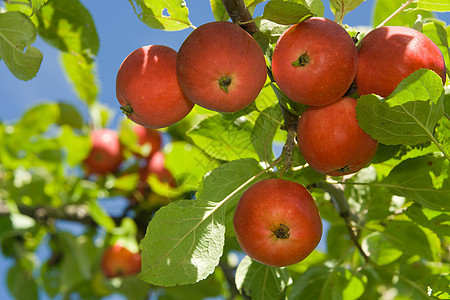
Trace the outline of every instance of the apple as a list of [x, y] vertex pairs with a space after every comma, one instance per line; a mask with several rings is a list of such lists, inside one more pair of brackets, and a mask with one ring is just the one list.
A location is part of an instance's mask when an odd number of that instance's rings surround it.
[[222, 112], [235, 112], [248, 106], [258, 95], [265, 83], [267, 76], [267, 69], [264, 55], [259, 45], [247, 32], [237, 25], [224, 21], [217, 21], [204, 24], [195, 29], [185, 40], [178, 51], [177, 64], [177, 72], [178, 80], [183, 91], [191, 101], [207, 109]]
[[101, 261], [101, 266], [102, 270], [106, 277], [110, 278], [135, 274], [139, 273], [141, 269], [141, 257], [140, 253], [134, 253], [130, 251], [119, 243], [116, 243], [112, 246], [107, 248], [103, 254]]
[[389, 96], [395, 89], [402, 80], [412, 73], [422, 68], [426, 68], [434, 71], [441, 77], [444, 85], [446, 79], [444, 58], [438, 46], [424, 34], [414, 29], [400, 26], [385, 26], [370, 31], [361, 41], [359, 45], [359, 63], [358, 72], [355, 81], [359, 95], [364, 95], [373, 93], [385, 97]]
[[169, 184], [169, 186], [174, 187], [178, 186], [175, 179], [171, 173], [165, 166], [165, 157], [163, 152], [159, 151], [157, 151], [149, 160], [145, 170], [145, 174], [149, 175], [150, 174], [155, 174], [161, 182], [165, 182]]
[[281, 179], [266, 179], [254, 184], [244, 192], [238, 203], [233, 216], [233, 224], [237, 239], [242, 250], [251, 258], [266, 265], [277, 267], [283, 267], [297, 263], [309, 256], [319, 243], [322, 235], [322, 223], [316, 203], [307, 189], [302, 185], [292, 181]]
[[280, 89], [292, 100], [307, 105], [320, 106], [328, 104], [337, 100], [345, 94], [353, 82], [356, 75], [358, 64], [358, 53], [354, 41], [344, 28], [335, 22], [321, 17], [314, 17], [290, 27], [279, 38], [274, 49], [272, 61], [273, 76]]
[[314, 170], [320, 173], [332, 176], [339, 176], [354, 173], [367, 166], [377, 151], [378, 142], [373, 139], [360, 128], [357, 121], [355, 109], [357, 104], [357, 100], [349, 97], [344, 97], [339, 100], [325, 106], [316, 107], [312, 106], [308, 107], [301, 116], [298, 124], [297, 131], [298, 145], [304, 158]]
[[159, 45], [149, 45], [137, 49], [128, 55], [122, 63], [118, 71], [116, 81], [116, 94], [122, 110], [126, 114], [129, 119], [142, 126], [155, 129], [169, 126], [183, 119], [192, 109], [194, 104], [190, 102], [181, 90], [179, 86], [176, 74], [176, 70], [177, 52], [170, 47]]
[[106, 128], [95, 130], [91, 130], [90, 136], [92, 147], [88, 157], [83, 162], [88, 174], [98, 174], [102, 175], [115, 172], [118, 169], [124, 158], [122, 151], [122, 147], [120, 143], [118, 134], [113, 129]]
[[134, 124], [132, 128], [138, 139], [138, 145], [143, 146], [149, 146], [150, 150], [147, 156], [145, 157], [150, 157], [157, 151], [161, 148], [162, 142], [162, 138], [160, 132], [154, 129], [144, 127], [140, 125], [136, 124]]

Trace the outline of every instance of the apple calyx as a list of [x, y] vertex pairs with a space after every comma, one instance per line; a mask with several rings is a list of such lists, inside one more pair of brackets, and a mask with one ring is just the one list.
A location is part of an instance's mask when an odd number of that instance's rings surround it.
[[273, 232], [278, 239], [286, 239], [290, 237], [289, 228], [289, 227], [281, 223], [279, 224], [279, 228], [275, 229]]
[[306, 50], [306, 52], [300, 55], [298, 59], [292, 62], [292, 66], [297, 67], [302, 67], [307, 65], [310, 61], [309, 57]]
[[130, 104], [128, 104], [124, 106], [119, 107], [122, 112], [123, 113], [127, 116], [128, 116], [134, 113], [133, 109]]
[[352, 171], [348, 165], [345, 166], [339, 169], [337, 169], [337, 172], [341, 173], [346, 174], [350, 172], [352, 172]]
[[219, 85], [222, 90], [228, 94], [228, 88], [230, 85], [232, 81], [232, 79], [228, 76], [222, 76], [219, 80]]

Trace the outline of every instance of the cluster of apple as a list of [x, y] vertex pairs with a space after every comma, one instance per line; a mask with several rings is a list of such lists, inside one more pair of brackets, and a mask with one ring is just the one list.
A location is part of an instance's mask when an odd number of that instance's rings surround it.
[[119, 68], [116, 80], [116, 94], [122, 110], [131, 121], [149, 128], [160, 128], [169, 126], [183, 119], [192, 109], [195, 104], [214, 111], [223, 112], [235, 112], [248, 106], [258, 95], [263, 87], [267, 77], [267, 69], [264, 55], [258, 43], [247, 32], [237, 25], [223, 21], [217, 21], [204, 24], [195, 29], [183, 42], [178, 52], [169, 47], [161, 45], [149, 45], [136, 49], [126, 57]]
[[[150, 174], [155, 174], [161, 182], [167, 183], [172, 187], [176, 187], [176, 182], [170, 171], [165, 166], [165, 156], [161, 150], [162, 142], [162, 137], [160, 132], [154, 129], [147, 128], [133, 123], [132, 129], [137, 138], [138, 147], [144, 151], [140, 152], [130, 149], [134, 156], [141, 160], [138, 171], [139, 175], [139, 179], [136, 192], [129, 197], [131, 201], [136, 202], [138, 198], [149, 194], [149, 189], [147, 181]], [[116, 173], [123, 162], [125, 158], [124, 153], [124, 148], [116, 131], [108, 128], [103, 128], [92, 130], [90, 134], [90, 138], [92, 145], [91, 151], [83, 162], [85, 168], [88, 175], [104, 175], [110, 173]]]
[[[378, 144], [358, 126], [355, 110], [358, 100], [345, 96], [354, 81], [359, 95], [375, 93], [383, 97], [389, 96], [403, 79], [420, 68], [428, 68], [439, 74], [444, 84], [446, 79], [444, 60], [439, 48], [425, 35], [415, 30], [404, 27], [383, 27], [372, 30], [363, 38], [358, 49], [352, 39], [344, 29], [335, 22], [322, 18], [312, 18], [290, 27], [278, 40], [273, 54], [272, 65], [273, 74], [279, 88], [292, 100], [309, 106], [300, 117], [297, 129], [298, 145], [305, 159], [314, 170], [327, 175], [339, 176], [356, 172], [366, 166], [375, 154]], [[299, 262], [305, 258], [317, 247], [322, 235], [322, 225], [320, 215], [312, 197], [306, 188], [297, 183], [281, 179], [267, 179], [255, 184], [245, 191], [238, 204], [233, 217], [233, 223], [237, 239], [242, 249], [253, 259], [270, 266], [281, 267]]]
[[422, 33], [411, 28], [387, 26], [374, 29], [365, 36], [357, 48], [353, 40], [343, 27], [332, 21], [324, 18], [314, 17], [290, 27], [278, 40], [273, 54], [272, 65], [274, 78], [280, 89], [292, 100], [309, 106], [299, 119], [297, 134], [299, 148], [305, 159], [314, 170], [327, 175], [339, 176], [357, 172], [368, 164], [376, 153], [378, 143], [359, 128], [355, 113], [356, 99], [345, 96], [351, 85], [355, 83], [359, 95], [376, 94], [385, 97], [389, 96], [403, 79], [420, 68], [430, 69], [439, 74], [444, 82], [446, 78], [444, 59], [437, 45]]

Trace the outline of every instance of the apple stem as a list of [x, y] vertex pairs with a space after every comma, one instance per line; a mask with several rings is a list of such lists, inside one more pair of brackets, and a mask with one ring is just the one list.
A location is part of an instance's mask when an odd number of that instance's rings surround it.
[[228, 14], [233, 22], [238, 25], [245, 30], [251, 35], [252, 35], [260, 30], [253, 20], [252, 16], [249, 12], [243, 0], [221, 0]]
[[302, 67], [307, 65], [310, 61], [309, 56], [308, 57], [307, 52], [306, 52], [302, 54], [301, 54], [298, 59], [293, 62], [292, 61], [292, 66], [297, 67]]
[[228, 88], [230, 85], [232, 81], [232, 79], [230, 77], [226, 76], [222, 76], [219, 80], [219, 85], [222, 90], [228, 94], [229, 93]]

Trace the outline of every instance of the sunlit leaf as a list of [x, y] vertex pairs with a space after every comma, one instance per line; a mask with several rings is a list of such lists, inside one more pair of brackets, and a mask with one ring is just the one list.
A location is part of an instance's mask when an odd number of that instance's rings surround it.
[[372, 260], [379, 265], [386, 265], [391, 263], [398, 259], [402, 254], [403, 256], [403, 251], [401, 250], [382, 234], [379, 232], [373, 232], [364, 238], [362, 244], [362, 248], [365, 252], [370, 258]]
[[433, 71], [424, 69], [420, 69], [412, 74], [402, 81], [386, 101], [382, 102], [374, 95], [365, 95], [358, 99], [356, 111], [359, 126], [367, 133], [380, 142], [389, 145], [403, 144], [406, 145], [413, 145], [430, 141], [433, 134], [434, 128], [439, 120], [443, 116], [444, 108], [443, 103], [444, 95], [441, 78]]
[[229, 19], [230, 18], [221, 0], [210, 0], [210, 3], [213, 14], [216, 21], [225, 21]]
[[[430, 12], [420, 9], [413, 9], [417, 7], [417, 5], [415, 2], [408, 5], [407, 9], [395, 15], [386, 25], [393, 26], [403, 26], [410, 27], [414, 24], [417, 19], [418, 15], [421, 15], [423, 19], [432, 18], [433, 14]], [[377, 26], [386, 19], [398, 9], [406, 2], [402, 0], [376, 0], [374, 5], [372, 26]]]
[[31, 44], [35, 41], [37, 33], [34, 25], [27, 16], [20, 12], [14, 11], [0, 13], [0, 56], [13, 75], [22, 80], [29, 80], [35, 77], [40, 67], [43, 56], [41, 52], [36, 48], [32, 47]]
[[304, 5], [300, 3], [304, 2], [302, 1], [295, 2], [283, 0], [271, 0], [265, 5], [264, 9], [263, 18], [274, 22], [279, 24], [286, 25], [290, 25], [298, 23], [305, 19], [313, 16], [312, 12]]
[[86, 59], [86, 57], [76, 53], [62, 53], [61, 58], [62, 64], [64, 67], [66, 76], [81, 100], [82, 100], [89, 105], [96, 101], [99, 90], [99, 84], [97, 76], [95, 60]]
[[417, 7], [417, 8], [427, 10], [429, 11], [446, 12], [450, 11], [450, 3], [446, 0], [418, 0]]
[[250, 123], [245, 117], [237, 119], [236, 121], [225, 121], [220, 115], [216, 114], [205, 119], [198, 123], [195, 127], [188, 131], [188, 135], [198, 147], [214, 158], [229, 161], [242, 158], [257, 158], [257, 156], [253, 149], [253, 145], [251, 143], [251, 132], [252, 128]]
[[39, 23], [38, 30], [39, 35], [49, 44], [65, 52], [72, 52], [84, 55], [88, 58], [97, 54], [99, 47], [99, 40], [94, 22], [90, 13], [82, 3], [78, 0], [49, 0], [36, 14]]
[[169, 286], [194, 283], [204, 279], [213, 272], [218, 263], [223, 251], [225, 230], [224, 221], [224, 209], [214, 202], [203, 200], [179, 200], [161, 208], [149, 223], [146, 235], [139, 245], [142, 251], [142, 269], [139, 277], [143, 280], [156, 285]]
[[331, 8], [335, 16], [335, 21], [341, 23], [344, 17], [348, 12], [353, 10], [361, 4], [361, 3], [366, 0], [330, 0], [330, 2]]
[[277, 131], [281, 124], [282, 116], [279, 105], [275, 103], [275, 105], [266, 109], [261, 113], [256, 121], [252, 131], [251, 141], [258, 155], [260, 161], [264, 161], [271, 162], [273, 158], [273, 152], [272, 147], [273, 139]]
[[152, 28], [170, 31], [182, 30], [192, 25], [189, 19], [189, 11], [185, 1], [183, 0], [168, 0], [164, 1], [142, 0], [129, 0], [129, 1], [140, 20], [148, 26]]

